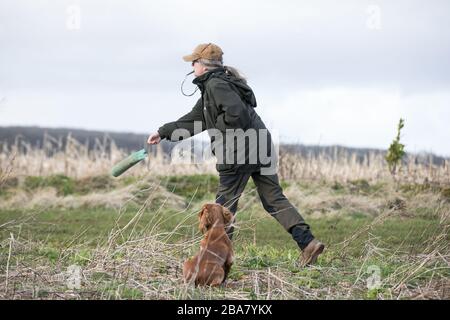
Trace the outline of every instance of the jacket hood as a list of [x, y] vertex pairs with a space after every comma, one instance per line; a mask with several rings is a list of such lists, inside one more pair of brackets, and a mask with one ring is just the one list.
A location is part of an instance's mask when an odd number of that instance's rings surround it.
[[219, 78], [232, 84], [237, 90], [242, 99], [249, 105], [254, 108], [258, 107], [257, 106], [256, 98], [252, 90], [243, 80], [239, 79], [232, 75], [226, 72], [224, 68], [221, 67], [210, 71], [194, 79], [192, 83], [198, 85], [201, 90], [207, 80], [213, 77]]

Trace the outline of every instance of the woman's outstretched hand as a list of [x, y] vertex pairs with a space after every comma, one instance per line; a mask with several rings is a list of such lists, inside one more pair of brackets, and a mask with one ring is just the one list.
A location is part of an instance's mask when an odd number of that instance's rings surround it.
[[152, 145], [160, 143], [161, 139], [161, 138], [158, 132], [151, 134], [148, 139], [147, 142], [147, 143]]

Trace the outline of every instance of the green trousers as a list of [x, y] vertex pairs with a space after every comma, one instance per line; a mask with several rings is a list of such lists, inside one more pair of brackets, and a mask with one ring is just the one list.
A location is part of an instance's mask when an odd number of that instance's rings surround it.
[[[220, 175], [219, 187], [216, 198], [216, 202], [226, 207], [234, 214], [236, 213], [239, 199], [250, 177], [252, 177], [263, 205], [264, 209], [282, 225], [286, 231], [290, 233], [301, 249], [304, 249], [310, 241], [314, 238], [308, 225], [298, 211], [289, 201], [285, 196], [279, 182], [278, 175], [263, 175], [258, 171], [250, 173], [241, 173], [234, 175]], [[228, 236], [232, 239], [234, 228], [232, 226], [227, 230]]]

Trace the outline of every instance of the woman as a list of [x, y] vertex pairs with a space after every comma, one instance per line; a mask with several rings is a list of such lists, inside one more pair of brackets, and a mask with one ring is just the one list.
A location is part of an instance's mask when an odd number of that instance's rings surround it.
[[[302, 250], [301, 265], [313, 264], [324, 249], [324, 244], [315, 239], [311, 232], [309, 227], [296, 209], [283, 194], [276, 171], [271, 170], [275, 161], [272, 151], [273, 146], [270, 135], [261, 119], [254, 110], [256, 106], [256, 100], [252, 90], [236, 69], [223, 65], [223, 53], [220, 47], [211, 43], [198, 45], [192, 54], [182, 57], [186, 61], [192, 63], [195, 78], [192, 82], [197, 85], [201, 92], [201, 97], [191, 111], [176, 121], [164, 124], [157, 132], [150, 135], [148, 139], [148, 144], [157, 144], [163, 139], [177, 141], [181, 138], [179, 134], [174, 134], [178, 129], [187, 130], [192, 136], [204, 130], [208, 130], [211, 140], [213, 152], [218, 159], [217, 168], [220, 179], [216, 202], [227, 207], [234, 215], [237, 210], [238, 200], [250, 177], [252, 177], [265, 210], [273, 216], [292, 236]], [[233, 233], [233, 227], [226, 231], [231, 240]], [[196, 123], [201, 125], [201, 130], [196, 130]], [[246, 137], [254, 140], [246, 144]], [[244, 144], [236, 143], [242, 137]], [[266, 154], [260, 151], [265, 150]]]

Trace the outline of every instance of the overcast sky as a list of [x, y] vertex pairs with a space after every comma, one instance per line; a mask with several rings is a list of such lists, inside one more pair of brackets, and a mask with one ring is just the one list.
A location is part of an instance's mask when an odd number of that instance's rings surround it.
[[[450, 157], [450, 0], [369, 1], [360, 0], [350, 1], [202, 1], [153, 1], [0, 0], [0, 125], [32, 125], [150, 133], [166, 122], [175, 120], [190, 110], [199, 96], [188, 98], [181, 95], [179, 85], [191, 67], [180, 58], [200, 43], [214, 42], [223, 48], [225, 64], [239, 68], [246, 76], [257, 97], [259, 113], [267, 125], [279, 134], [281, 141], [323, 145], [338, 144], [349, 146], [386, 148], [395, 135], [395, 128], [400, 117], [407, 118], [403, 137], [409, 152], [429, 151]], [[186, 89], [194, 89], [189, 81]]]

